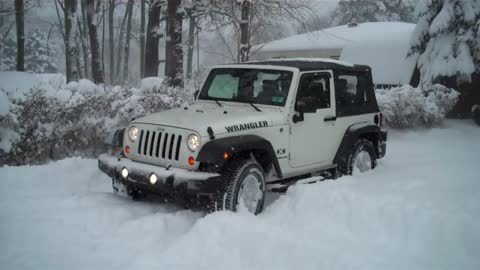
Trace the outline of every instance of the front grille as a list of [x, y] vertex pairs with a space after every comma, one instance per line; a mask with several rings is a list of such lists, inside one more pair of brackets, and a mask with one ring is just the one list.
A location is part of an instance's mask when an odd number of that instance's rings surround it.
[[147, 156], [161, 159], [170, 160], [174, 160], [178, 161], [179, 159], [182, 137], [181, 135], [165, 132], [161, 132], [146, 130], [141, 129], [140, 133], [140, 137], [138, 143], [138, 154], [143, 156]]

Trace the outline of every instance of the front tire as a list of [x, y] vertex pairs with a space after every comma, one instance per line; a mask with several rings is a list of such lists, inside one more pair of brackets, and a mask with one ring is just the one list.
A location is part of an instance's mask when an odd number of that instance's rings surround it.
[[248, 159], [240, 159], [232, 160], [226, 167], [223, 172], [220, 186], [212, 201], [211, 209], [215, 211], [226, 210], [236, 212], [240, 207], [244, 207], [250, 212], [256, 215], [260, 213], [263, 209], [265, 198], [265, 174], [262, 168], [257, 161], [252, 158]]
[[377, 157], [373, 143], [369, 140], [365, 139], [359, 139], [353, 146], [350, 151], [342, 158], [338, 165], [338, 169], [342, 175], [352, 175], [358, 173], [362, 173], [375, 168], [377, 164]]

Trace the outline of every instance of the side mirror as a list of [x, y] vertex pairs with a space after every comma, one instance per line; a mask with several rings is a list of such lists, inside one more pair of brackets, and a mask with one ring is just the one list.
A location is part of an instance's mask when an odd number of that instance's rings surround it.
[[200, 91], [200, 90], [197, 89], [194, 93], [194, 100], [196, 100]]
[[302, 121], [304, 121], [304, 114], [307, 113], [314, 113], [316, 112], [316, 108], [314, 103], [311, 98], [307, 97], [301, 97], [296, 101], [295, 105], [295, 109], [299, 114], [300, 115], [295, 114], [293, 117], [293, 122], [296, 123]]

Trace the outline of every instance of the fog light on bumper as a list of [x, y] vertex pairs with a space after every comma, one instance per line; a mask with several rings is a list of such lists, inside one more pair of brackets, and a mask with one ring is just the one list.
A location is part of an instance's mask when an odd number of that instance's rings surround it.
[[158, 177], [153, 173], [149, 176], [149, 180], [152, 185], [156, 184], [158, 180]]
[[124, 168], [121, 169], [121, 176], [125, 179], [127, 179], [129, 175], [129, 173], [128, 169], [124, 167]]

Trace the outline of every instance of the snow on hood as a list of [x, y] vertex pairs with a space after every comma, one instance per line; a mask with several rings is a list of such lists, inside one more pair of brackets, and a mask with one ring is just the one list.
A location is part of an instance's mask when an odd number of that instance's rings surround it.
[[189, 129], [197, 132], [202, 136], [208, 136], [207, 128], [211, 127], [216, 135], [227, 133], [226, 127], [237, 125], [263, 122], [267, 120], [268, 126], [280, 125], [286, 122], [286, 116], [278, 109], [274, 109], [266, 107], [260, 107], [262, 111], [258, 112], [247, 104], [244, 106], [230, 106], [223, 103], [224, 108], [217, 105], [205, 104], [196, 104], [192, 106], [173, 109], [148, 115], [144, 117], [136, 119], [131, 123], [140, 123], [161, 125]]

